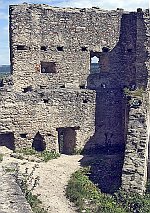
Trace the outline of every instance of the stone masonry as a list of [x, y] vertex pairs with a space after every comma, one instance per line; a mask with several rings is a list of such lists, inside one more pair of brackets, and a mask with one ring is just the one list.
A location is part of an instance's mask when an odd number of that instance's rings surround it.
[[[6, 146], [12, 150], [25, 147], [34, 147], [37, 151], [52, 150], [66, 154], [71, 154], [83, 149], [85, 153], [91, 152], [99, 154], [103, 152], [109, 154], [122, 154], [124, 161], [121, 172], [122, 176], [122, 187], [128, 190], [143, 193], [145, 189], [145, 185], [147, 178], [148, 152], [149, 126], [149, 103], [148, 94], [149, 90], [150, 52], [150, 31], [149, 10], [142, 11], [139, 7], [136, 12], [127, 12], [122, 9], [107, 11], [96, 7], [88, 9], [84, 8], [64, 8], [52, 7], [47, 5], [25, 4], [19, 5], [10, 5], [10, 41], [11, 63], [11, 76], [3, 81], [0, 90], [0, 110], [1, 114], [0, 125], [0, 144]], [[98, 62], [92, 71], [93, 58], [97, 58]]]

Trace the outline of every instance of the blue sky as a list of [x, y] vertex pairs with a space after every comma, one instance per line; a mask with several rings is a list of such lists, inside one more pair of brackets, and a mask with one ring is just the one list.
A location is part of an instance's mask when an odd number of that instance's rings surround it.
[[44, 1], [40, 0], [39, 1], [33, 0], [0, 0], [0, 65], [3, 64], [9, 64], [9, 45], [8, 26], [8, 6], [11, 4], [18, 4], [26, 2], [29, 3], [36, 3], [47, 4], [52, 6], [69, 7], [79, 7], [83, 8], [88, 7], [97, 6], [104, 9], [108, 9], [124, 8], [125, 10], [134, 11], [139, 7], [144, 9], [149, 8], [149, 0], [48, 0]]

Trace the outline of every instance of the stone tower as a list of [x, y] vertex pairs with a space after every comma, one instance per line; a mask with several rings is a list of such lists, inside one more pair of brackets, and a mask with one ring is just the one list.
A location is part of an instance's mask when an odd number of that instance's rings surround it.
[[0, 142], [8, 147], [12, 149], [23, 147], [34, 147], [37, 151], [41, 151], [45, 149], [52, 150], [67, 154], [71, 154], [81, 149], [86, 153], [92, 153], [99, 154], [103, 150], [110, 149], [121, 153], [124, 159], [121, 172], [122, 174], [122, 187], [128, 190], [140, 193], [144, 193], [147, 176], [148, 152], [149, 124], [148, 92], [149, 90], [149, 77], [150, 63], [149, 59], [150, 51], [150, 31], [149, 10], [142, 11], [140, 8], [135, 12], [127, 12], [122, 9], [109, 11], [98, 8], [83, 9], [75, 8], [65, 8], [51, 7], [47, 5], [28, 4], [10, 5], [10, 32], [11, 68], [12, 78], [5, 83], [1, 89], [1, 109]]

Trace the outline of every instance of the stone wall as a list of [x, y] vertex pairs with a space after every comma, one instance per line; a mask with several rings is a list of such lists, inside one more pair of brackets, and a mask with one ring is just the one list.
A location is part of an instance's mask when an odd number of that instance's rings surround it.
[[[58, 128], [64, 128], [69, 127], [76, 128], [76, 148], [78, 149], [83, 148], [84, 145], [94, 133], [95, 117], [95, 92], [86, 90], [70, 90], [62, 89], [60, 90], [39, 90], [38, 92], [18, 93], [8, 93], [4, 96], [3, 92], [1, 95], [1, 101], [0, 110], [1, 114], [0, 125], [0, 131], [3, 136], [9, 133], [14, 133], [15, 148], [30, 146], [31, 148], [33, 140], [35, 136], [38, 132], [43, 136], [46, 143], [46, 149], [53, 149], [59, 152], [58, 141]], [[2, 141], [1, 139], [2, 146], [4, 145]]]
[[[108, 47], [109, 49], [113, 49], [118, 41], [119, 37], [119, 33], [122, 10], [112, 11], [107, 11], [96, 8], [89, 9], [55, 8], [44, 5], [32, 5], [24, 4], [20, 5], [10, 6], [10, 27], [11, 57], [14, 86], [17, 90], [29, 86], [36, 87], [45, 86], [53, 88], [60, 88], [61, 86], [78, 88], [82, 85], [86, 85], [86, 81], [89, 74], [90, 64], [90, 52], [102, 52], [102, 47]], [[54, 62], [56, 66], [56, 73], [41, 73], [41, 61], [48, 62]]]
[[130, 94], [130, 98], [129, 105], [129, 117], [127, 129], [128, 129], [127, 134], [126, 148], [123, 168], [122, 181], [122, 187], [127, 190], [130, 191], [137, 192], [142, 194], [145, 190], [145, 187], [147, 179], [147, 157], [148, 145], [148, 129], [147, 122], [148, 98], [145, 94], [141, 95], [137, 94]]
[[[16, 181], [16, 178], [13, 173], [15, 172], [6, 172], [4, 168], [3, 169], [1, 164], [0, 166], [0, 188], [1, 192], [0, 201], [0, 212], [3, 213], [33, 213], [33, 210], [32, 212], [31, 208], [27, 202], [19, 186]], [[10, 171], [16, 169], [16, 165], [7, 165]]]
[[[30, 147], [37, 143], [37, 140], [46, 144], [46, 149], [53, 149], [59, 152], [62, 148], [60, 146], [62, 138], [77, 149], [83, 148], [87, 149], [94, 148], [99, 154], [105, 147], [107, 155], [110, 150], [115, 152], [121, 152], [123, 156], [125, 150], [125, 156], [123, 169], [122, 184], [125, 189], [143, 193], [145, 188], [148, 152], [149, 117], [148, 116], [149, 110], [146, 106], [148, 97], [143, 95], [147, 93], [149, 80], [148, 78], [150, 69], [149, 60], [149, 10], [143, 12], [140, 8], [135, 12], [125, 12], [121, 9], [109, 11], [103, 10], [99, 8], [84, 9], [74, 8], [63, 8], [51, 7], [47, 5], [27, 4], [10, 6], [10, 39], [11, 53], [12, 79], [4, 84], [0, 97], [1, 104], [0, 135], [2, 145], [9, 135], [16, 148], [29, 146]], [[131, 92], [130, 103], [139, 101], [140, 105], [136, 108], [132, 106], [126, 108], [126, 100], [124, 96], [124, 90], [125, 86]], [[93, 56], [98, 58], [98, 69], [96, 73], [90, 73], [90, 67]], [[135, 100], [137, 97], [132, 96], [132, 91], [137, 91], [142, 90], [142, 96]], [[65, 146], [69, 154], [73, 147], [65, 143]], [[5, 88], [6, 83], [9, 87]], [[73, 138], [69, 139], [71, 134]]]

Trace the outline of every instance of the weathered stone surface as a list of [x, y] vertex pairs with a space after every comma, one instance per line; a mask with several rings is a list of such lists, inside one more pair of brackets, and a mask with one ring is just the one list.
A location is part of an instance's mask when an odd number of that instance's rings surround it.
[[[1, 193], [0, 200], [0, 213], [32, 213], [31, 207], [30, 207], [25, 198], [20, 188], [16, 182], [16, 178], [13, 173], [12, 175], [10, 172], [5, 171], [5, 168], [4, 170], [0, 164], [0, 189]], [[13, 166], [9, 167], [13, 170]]]
[[[84, 148], [83, 150], [98, 153], [103, 151], [108, 154], [114, 150], [114, 153], [120, 153], [125, 154], [123, 169], [122, 186], [126, 189], [143, 193], [147, 176], [146, 172], [148, 159], [149, 111], [147, 104], [149, 102], [148, 97], [143, 97], [149, 91], [149, 73], [150, 67], [149, 54], [150, 39], [149, 34], [150, 30], [149, 11], [125, 12], [121, 9], [109, 11], [103, 10], [99, 8], [83, 9], [74, 8], [55, 8], [47, 5], [27, 4], [10, 6], [10, 36], [12, 75], [4, 81], [0, 91], [0, 145], [6, 146], [11, 149], [27, 147], [33, 147], [39, 150], [55, 150], [62, 153], [69, 154]], [[129, 89], [130, 93], [140, 91], [141, 95], [131, 95], [126, 99], [124, 92], [125, 87]], [[98, 62], [92, 71], [92, 63], [93, 57], [97, 57]]]

